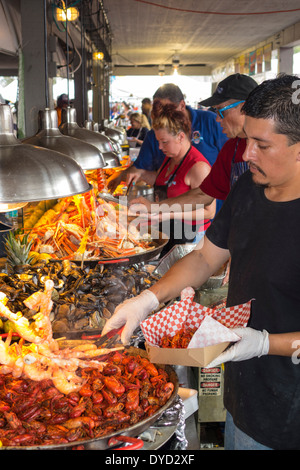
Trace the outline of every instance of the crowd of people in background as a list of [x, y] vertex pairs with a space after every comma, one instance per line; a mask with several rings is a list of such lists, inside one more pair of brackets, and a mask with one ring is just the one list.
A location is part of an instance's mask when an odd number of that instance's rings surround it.
[[[125, 126], [126, 128], [130, 127], [130, 115], [133, 113], [139, 113], [145, 116], [151, 128], [152, 123], [151, 113], [153, 101], [150, 97], [145, 97], [144, 99], [138, 100], [133, 103], [129, 103], [125, 101], [116, 101], [111, 105], [110, 114], [110, 120], [121, 120], [123, 125], [126, 123]], [[195, 109], [208, 109], [203, 106], [199, 103], [195, 103]], [[210, 112], [214, 109], [209, 108]]]

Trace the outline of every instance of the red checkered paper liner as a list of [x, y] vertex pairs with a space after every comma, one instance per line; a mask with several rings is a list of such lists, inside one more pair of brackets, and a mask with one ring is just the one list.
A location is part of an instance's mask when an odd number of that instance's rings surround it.
[[182, 291], [181, 296], [181, 300], [153, 315], [148, 318], [141, 323], [141, 327], [146, 341], [149, 345], [159, 346], [162, 337], [167, 335], [172, 337], [184, 326], [187, 328], [198, 328], [199, 334], [195, 333], [197, 341], [197, 347], [204, 347], [199, 345], [201, 341], [205, 346], [222, 342], [231, 341], [236, 341], [240, 338], [229, 329], [239, 326], [246, 326], [250, 316], [251, 304], [251, 300], [247, 303], [231, 307], [227, 307], [212, 309], [193, 302], [195, 292], [190, 286]]

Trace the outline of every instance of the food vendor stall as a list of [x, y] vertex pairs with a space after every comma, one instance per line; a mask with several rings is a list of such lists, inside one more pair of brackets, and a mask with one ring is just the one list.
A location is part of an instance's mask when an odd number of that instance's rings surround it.
[[[32, 203], [24, 208], [18, 229], [9, 233], [6, 242], [6, 256], [2, 261], [0, 293], [1, 341], [5, 354], [0, 357], [1, 380], [6, 389], [15, 389], [15, 402], [13, 406], [9, 399], [3, 396], [3, 421], [0, 436], [3, 449], [27, 448], [36, 449], [76, 448], [105, 449], [113, 445], [123, 446], [123, 442], [114, 438], [119, 435], [121, 440], [142, 435], [138, 442], [133, 441], [134, 448], [157, 449], [174, 439], [176, 444], [186, 449], [184, 407], [179, 379], [172, 367], [150, 363], [137, 338], [133, 338], [134, 346], [128, 351], [119, 341], [114, 344], [106, 343], [98, 346], [103, 325], [119, 303], [151, 285], [158, 277], [147, 264], [159, 254], [167, 240], [138, 239], [128, 233], [118, 234], [117, 245], [109, 245], [109, 238], [102, 236], [106, 224], [118, 221], [119, 205], [99, 199], [95, 188], [89, 183], [92, 188], [87, 194]], [[39, 390], [39, 396], [45, 393], [41, 406], [29, 394], [28, 401], [16, 398], [26, 390]], [[141, 373], [144, 381], [149, 378], [147, 389], [140, 389]], [[134, 412], [137, 401], [137, 389], [140, 393], [138, 412]], [[193, 439], [196, 439], [195, 423], [192, 416]], [[14, 431], [9, 424], [8, 417], [15, 420]], [[125, 386], [134, 369], [134, 380]], [[113, 394], [118, 397], [119, 406], [115, 407]], [[103, 384], [97, 389], [96, 384], [101, 379]], [[98, 232], [90, 230], [98, 225]], [[48, 408], [50, 394], [52, 406]], [[39, 436], [42, 428], [44, 439]], [[89, 239], [90, 231], [94, 238]], [[180, 440], [176, 443], [178, 433]]]

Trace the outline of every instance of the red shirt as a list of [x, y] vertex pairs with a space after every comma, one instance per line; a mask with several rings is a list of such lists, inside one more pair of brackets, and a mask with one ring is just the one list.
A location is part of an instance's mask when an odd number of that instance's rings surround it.
[[243, 156], [246, 146], [246, 139], [243, 138], [238, 141], [238, 137], [233, 139], [229, 139], [223, 146], [218, 155], [217, 159], [213, 165], [209, 174], [204, 180], [200, 186], [200, 188], [204, 193], [221, 200], [225, 200], [229, 193], [230, 189], [231, 166], [237, 142], [238, 142], [234, 162], [236, 163], [243, 162]]
[[[195, 147], [191, 146], [191, 147], [182, 164], [180, 165], [176, 165], [172, 173], [166, 174], [168, 171], [169, 164], [164, 165], [169, 157], [166, 157], [163, 162], [161, 167], [163, 168], [156, 178], [155, 185], [162, 186], [166, 186], [173, 173], [176, 172], [175, 176], [173, 180], [167, 190], [167, 197], [170, 198], [178, 196], [192, 189], [191, 187], [184, 182], [187, 172], [193, 167], [195, 163], [200, 162], [204, 162], [210, 165], [208, 161]], [[210, 219], [204, 219], [205, 231], [209, 224], [210, 226]]]
[[170, 157], [165, 157], [161, 167], [163, 168], [156, 178], [155, 184], [165, 186], [168, 182], [174, 172], [176, 172], [175, 176], [173, 180], [167, 190], [167, 197], [170, 198], [178, 196], [190, 190], [192, 188], [184, 182], [186, 175], [191, 168], [199, 161], [204, 162], [210, 165], [206, 158], [194, 147], [192, 145], [190, 149], [183, 162], [180, 166], [178, 170], [177, 169], [179, 165], [176, 165], [172, 173], [167, 174], [169, 166], [170, 163], [163, 167], [168, 159]]

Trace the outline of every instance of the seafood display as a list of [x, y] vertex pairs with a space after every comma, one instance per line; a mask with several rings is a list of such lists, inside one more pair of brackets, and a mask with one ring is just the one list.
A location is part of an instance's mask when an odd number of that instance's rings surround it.
[[18, 342], [11, 343], [12, 333], [8, 334], [7, 339], [0, 341], [0, 440], [3, 446], [26, 446], [67, 444], [87, 439], [96, 439], [110, 433], [119, 431], [152, 415], [169, 400], [174, 390], [174, 385], [165, 370], [150, 363], [147, 358], [122, 351], [124, 347], [111, 349], [98, 349], [95, 344], [87, 342], [85, 346], [81, 345], [73, 348], [60, 349], [58, 341], [53, 339], [50, 318], [52, 303], [53, 280], [47, 279], [44, 290], [36, 292], [26, 299], [25, 303], [37, 311], [31, 322], [19, 312], [15, 313], [8, 308], [5, 293], [0, 294], [0, 314], [12, 322], [21, 338]]
[[[96, 192], [92, 190], [84, 195], [68, 197], [58, 201], [53, 205], [38, 204], [25, 214], [23, 233], [18, 236], [28, 235], [32, 245], [31, 250], [34, 255], [46, 254], [50, 258], [58, 260], [68, 259], [77, 261], [130, 256], [146, 251], [153, 250], [157, 245], [151, 238], [148, 233], [142, 233], [132, 221], [128, 222], [126, 206], [120, 207], [116, 204], [108, 202], [96, 197]], [[43, 213], [42, 208], [47, 208]]]
[[[0, 340], [0, 373], [5, 374], [10, 373], [15, 377], [27, 377], [33, 380], [52, 379], [58, 390], [63, 393], [68, 393], [79, 390], [85, 381], [75, 373], [78, 368], [95, 367], [102, 369], [104, 363], [94, 362], [85, 363], [85, 358], [95, 358], [112, 351], [107, 349], [99, 349], [93, 344], [88, 343], [84, 350], [79, 349], [59, 349], [59, 344], [53, 337], [50, 316], [53, 304], [51, 299], [54, 283], [49, 278], [45, 283], [44, 290], [37, 291], [24, 301], [25, 305], [35, 310], [35, 314], [30, 321], [19, 312], [12, 312], [7, 306], [7, 296], [0, 291], [0, 316], [8, 319], [13, 325], [14, 330], [22, 339], [17, 343], [11, 343], [12, 337], [12, 330], [10, 330], [5, 341]], [[30, 342], [29, 346], [23, 342]]]
[[[128, 267], [97, 265], [93, 267], [87, 266], [83, 269], [73, 262], [66, 260], [60, 263], [46, 262], [32, 266], [24, 265], [15, 267], [4, 272], [0, 273], [0, 291], [6, 294], [8, 307], [14, 312], [21, 311], [26, 318], [30, 319], [36, 312], [23, 304], [26, 298], [43, 288], [46, 280], [51, 278], [54, 283], [52, 294], [53, 307], [50, 315], [53, 332], [58, 335], [63, 335], [67, 332], [75, 330], [102, 329], [115, 310], [118, 305], [126, 299], [137, 295], [158, 280], [159, 276], [148, 272], [147, 267], [141, 264]], [[11, 322], [3, 322], [4, 326]]]
[[60, 393], [54, 385], [52, 380], [43, 379], [39, 381], [34, 381], [26, 378], [16, 379], [10, 374], [0, 376], [0, 440], [3, 446], [30, 446], [70, 444], [88, 439], [95, 439], [121, 431], [152, 415], [167, 402], [174, 390], [174, 384], [169, 381], [168, 375], [164, 369], [157, 368], [140, 356], [132, 355], [125, 353], [112, 353], [106, 360], [106, 364], [101, 372], [98, 368], [81, 369], [81, 373], [85, 383], [79, 391], [66, 394]]
[[161, 348], [177, 348], [182, 349], [187, 348], [187, 347], [191, 340], [197, 328], [189, 328], [183, 327], [173, 336], [165, 335], [167, 336], [162, 337], [160, 345]]

